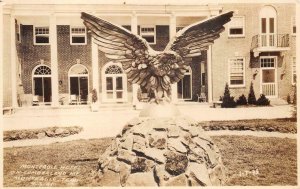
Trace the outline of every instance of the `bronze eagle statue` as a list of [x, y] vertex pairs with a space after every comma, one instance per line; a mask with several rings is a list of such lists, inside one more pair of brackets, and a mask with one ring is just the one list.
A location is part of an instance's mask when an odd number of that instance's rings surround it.
[[175, 36], [167, 45], [164, 51], [157, 51], [153, 50], [145, 39], [138, 35], [133, 34], [128, 30], [122, 27], [101, 19], [89, 14], [82, 12], [81, 17], [85, 26], [91, 33], [95, 43], [98, 45], [99, 50], [103, 52], [107, 58], [108, 58], [121, 63], [124, 70], [127, 75], [129, 82], [138, 84], [146, 89], [153, 94], [153, 98], [157, 103], [161, 101], [170, 101], [171, 88], [171, 84], [175, 83], [181, 80], [189, 66], [184, 60], [185, 58], [190, 57], [200, 56], [202, 51], [208, 49], [209, 45], [213, 44], [214, 40], [220, 37], [220, 33], [224, 31], [224, 25], [230, 20], [233, 15], [233, 10], [190, 25], [177, 32]]

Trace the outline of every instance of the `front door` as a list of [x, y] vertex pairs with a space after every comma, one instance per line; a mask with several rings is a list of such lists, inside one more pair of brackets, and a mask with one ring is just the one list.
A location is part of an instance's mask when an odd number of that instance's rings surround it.
[[192, 98], [192, 85], [191, 70], [190, 70], [188, 71], [187, 71], [182, 79], [177, 83], [177, 89], [178, 99], [185, 100], [191, 100]]
[[261, 70], [261, 94], [263, 94], [268, 97], [277, 97], [277, 74], [276, 61], [276, 57], [262, 57], [260, 58]]
[[109, 101], [113, 101], [117, 102], [119, 101], [123, 101], [124, 97], [124, 89], [123, 80], [123, 76], [111, 75], [113, 76], [107, 76], [106, 79], [106, 99]]
[[34, 83], [34, 95], [37, 96], [38, 96], [38, 101], [42, 104], [50, 104], [51, 102], [51, 93], [52, 95], [51, 88], [51, 77], [34, 77], [33, 81]]

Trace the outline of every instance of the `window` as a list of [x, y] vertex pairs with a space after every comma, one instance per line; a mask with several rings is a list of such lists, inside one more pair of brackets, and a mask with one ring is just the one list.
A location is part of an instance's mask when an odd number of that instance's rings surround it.
[[296, 18], [294, 17], [292, 17], [292, 34], [295, 35], [296, 35]]
[[245, 35], [244, 26], [244, 22], [245, 18], [242, 16], [234, 16], [236, 17], [232, 17], [230, 22], [229, 23], [229, 29], [228, 33], [229, 37], [244, 37]]
[[292, 84], [295, 84], [296, 82], [297, 77], [296, 76], [296, 57], [293, 57], [292, 68]]
[[141, 37], [142, 37], [150, 44], [156, 44], [156, 33], [155, 26], [141, 26], [140, 29], [140, 33]]
[[232, 58], [230, 59], [229, 60], [229, 68], [230, 72], [229, 79], [230, 80], [229, 82], [231, 87], [238, 87], [245, 86], [245, 80], [244, 76], [245, 72], [245, 65], [244, 63], [245, 59], [243, 58]]
[[34, 27], [34, 44], [38, 45], [49, 44], [49, 27]]
[[83, 25], [82, 27], [70, 27], [70, 41], [71, 45], [85, 45], [86, 43], [86, 29]]

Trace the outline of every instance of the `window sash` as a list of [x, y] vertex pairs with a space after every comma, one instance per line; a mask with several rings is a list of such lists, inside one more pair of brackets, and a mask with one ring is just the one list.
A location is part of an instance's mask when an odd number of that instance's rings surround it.
[[245, 30], [244, 23], [245, 25], [245, 20], [243, 16], [236, 16], [234, 17], [233, 17], [229, 23], [228, 31], [228, 35], [232, 37], [240, 37], [245, 35]]
[[[39, 27], [34, 27], [34, 44], [37, 45], [49, 44], [50, 42], [49, 36], [50, 36], [49, 32], [49, 28], [48, 26], [44, 27], [41, 27], [37, 26]], [[47, 42], [39, 42], [38, 38], [45, 38]]]
[[244, 76], [245, 72], [244, 65], [245, 67], [245, 59], [243, 58], [231, 58], [233, 59], [229, 59], [229, 68], [230, 66], [229, 73], [229, 80], [230, 86], [244, 86], [245, 84], [245, 80]]
[[[155, 26], [141, 26], [140, 29], [140, 36], [146, 39], [147, 40], [149, 44], [156, 44], [156, 30]], [[149, 41], [145, 38], [147, 38], [151, 40], [152, 41]], [[152, 39], [153, 37], [153, 41]]]
[[[79, 27], [74, 26], [70, 26], [70, 41], [71, 45], [85, 45], [87, 42], [86, 32], [86, 28], [83, 26], [77, 26]], [[78, 41], [82, 41], [84, 42], [79, 42], [75, 40], [77, 38], [84, 38], [84, 40], [80, 40]]]

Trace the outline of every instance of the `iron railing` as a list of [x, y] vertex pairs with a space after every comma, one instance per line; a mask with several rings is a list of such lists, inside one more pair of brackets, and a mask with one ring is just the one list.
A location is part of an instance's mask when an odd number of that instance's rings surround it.
[[251, 48], [252, 49], [260, 47], [289, 47], [289, 34], [260, 34], [252, 37], [252, 41]]

